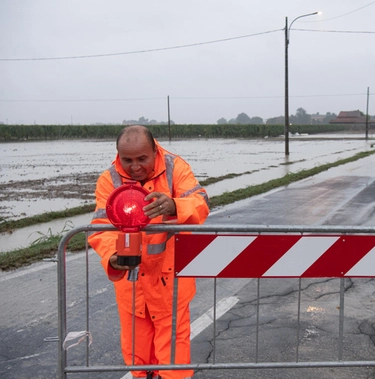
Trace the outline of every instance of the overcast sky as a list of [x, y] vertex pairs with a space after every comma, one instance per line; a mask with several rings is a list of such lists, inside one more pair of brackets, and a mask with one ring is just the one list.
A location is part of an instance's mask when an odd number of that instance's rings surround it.
[[[294, 22], [290, 32], [289, 57], [289, 75], [290, 115], [302, 106], [309, 114], [355, 110], [366, 111], [367, 88], [370, 88], [369, 114], [375, 114], [375, 0], [320, 0], [312, 1], [290, 0], [105, 0], [0, 0], [0, 122], [15, 124], [121, 123], [125, 119], [143, 118], [167, 121], [167, 95], [170, 99], [171, 119], [177, 123], [215, 123], [220, 118], [231, 119], [244, 112], [251, 117], [258, 116], [266, 119], [284, 114], [285, 17], [291, 23], [296, 17], [321, 10], [322, 14], [304, 17]], [[70, 58], [68, 59], [38, 59], [38, 58]]]

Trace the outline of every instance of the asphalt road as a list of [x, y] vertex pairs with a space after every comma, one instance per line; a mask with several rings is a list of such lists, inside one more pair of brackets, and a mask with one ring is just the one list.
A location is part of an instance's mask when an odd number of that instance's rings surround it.
[[[211, 214], [208, 223], [222, 223], [280, 225], [375, 225], [375, 193], [374, 156], [335, 169], [281, 189], [228, 206]], [[52, 262], [43, 262], [15, 272], [0, 274], [0, 377], [4, 379], [48, 379], [56, 377], [57, 365], [57, 342], [46, 342], [46, 338], [57, 336], [57, 301], [56, 264]], [[230, 302], [229, 307], [216, 324], [216, 362], [254, 362], [254, 331], [256, 287], [257, 280], [252, 279], [218, 279], [217, 300]], [[302, 280], [302, 314], [299, 338], [301, 359], [324, 360], [335, 359], [337, 350], [339, 281], [335, 279]], [[296, 326], [296, 297], [298, 286], [298, 279], [269, 280], [262, 281], [261, 290], [259, 361], [293, 360], [295, 356]], [[90, 327], [93, 337], [93, 343], [90, 350], [90, 363], [95, 364], [121, 365], [122, 361], [119, 344], [119, 328], [112, 286], [103, 273], [96, 253], [89, 253], [90, 287]], [[373, 359], [375, 352], [375, 282], [371, 279], [345, 279], [346, 307], [349, 313], [345, 320], [344, 359]], [[375, 368], [352, 368], [340, 369], [254, 370], [250, 372], [242, 370], [198, 371], [195, 376], [199, 379], [218, 378], [317, 378], [375, 378]], [[67, 265], [68, 275], [68, 331], [85, 330], [83, 274], [86, 260], [83, 254], [69, 256]], [[199, 279], [198, 284], [198, 293], [192, 304], [192, 321], [198, 320], [213, 306], [213, 280]], [[195, 336], [192, 345], [193, 362], [213, 362], [213, 331], [211, 325]], [[82, 344], [69, 351], [69, 364], [83, 364], [85, 348]], [[98, 374], [70, 376], [80, 378], [122, 378], [126, 373]]]

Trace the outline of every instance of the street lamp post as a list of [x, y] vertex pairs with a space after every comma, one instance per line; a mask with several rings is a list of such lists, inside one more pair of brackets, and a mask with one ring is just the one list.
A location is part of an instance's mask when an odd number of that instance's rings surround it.
[[286, 16], [285, 33], [285, 121], [284, 125], [285, 143], [285, 155], [289, 156], [289, 124], [290, 126], [289, 119], [289, 89], [288, 66], [288, 48], [290, 36], [290, 32], [292, 25], [297, 19], [317, 14], [320, 14], [320, 12], [315, 12], [311, 13], [305, 14], [298, 17], [293, 20], [288, 28], [288, 19]]

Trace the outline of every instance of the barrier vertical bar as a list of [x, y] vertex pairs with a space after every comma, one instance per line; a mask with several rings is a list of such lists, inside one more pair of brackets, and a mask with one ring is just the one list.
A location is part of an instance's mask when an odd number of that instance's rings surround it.
[[258, 358], [259, 340], [259, 316], [260, 296], [260, 278], [258, 278], [257, 281], [257, 294], [256, 313], [256, 347], [255, 358], [255, 362], [258, 363]]
[[[90, 331], [89, 326], [89, 268], [88, 247], [88, 234], [86, 231], [85, 236], [85, 244], [86, 264], [86, 331], [88, 332]], [[86, 365], [88, 368], [89, 364], [89, 340], [87, 337], [86, 342]]]
[[172, 313], [171, 338], [171, 359], [170, 363], [175, 365], [176, 345], [176, 341], [177, 319], [177, 314], [178, 308], [177, 310], [178, 296], [178, 279], [176, 276], [174, 279], [173, 297], [172, 312]]
[[300, 361], [299, 360], [299, 352], [300, 334], [300, 323], [301, 305], [301, 278], [299, 278], [299, 282], [298, 301], [297, 322], [297, 334], [296, 353], [296, 362]]
[[213, 322], [214, 322], [213, 327], [213, 362], [215, 365], [216, 359], [216, 316], [217, 298], [217, 280], [218, 279], [214, 278], [214, 299], [213, 318], [214, 319]]
[[344, 303], [345, 283], [345, 279], [341, 277], [340, 282], [340, 298], [339, 319], [339, 337], [338, 356], [338, 360], [341, 361], [343, 356], [343, 340], [344, 320]]
[[133, 269], [129, 271], [129, 280], [131, 277], [132, 281], [132, 365], [134, 365], [135, 359], [134, 361], [135, 353], [135, 327], [136, 329], [135, 323], [135, 319], [136, 309], [135, 305], [136, 301], [136, 281], [134, 269]]
[[67, 361], [67, 354], [62, 345], [66, 334], [66, 267], [65, 252], [66, 244], [68, 239], [65, 235], [60, 242], [58, 249], [57, 275], [58, 287], [58, 379], [66, 379], [65, 369]]

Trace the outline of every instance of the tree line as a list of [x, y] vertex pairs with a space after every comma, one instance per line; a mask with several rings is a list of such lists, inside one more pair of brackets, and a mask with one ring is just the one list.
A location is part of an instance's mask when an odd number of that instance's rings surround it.
[[[309, 114], [302, 108], [298, 108], [295, 115], [290, 115], [289, 119], [291, 124], [307, 125], [316, 124], [329, 124], [330, 121], [338, 116], [334, 113], [327, 112], [325, 115], [321, 115], [318, 113], [313, 115]], [[237, 117], [227, 120], [225, 118], [221, 118], [217, 120], [217, 124], [228, 124], [232, 125], [239, 124], [262, 124], [273, 125], [284, 124], [285, 117], [281, 116], [270, 118], [265, 121], [260, 117], [256, 116], [254, 117], [250, 117], [245, 113], [240, 113]]]

